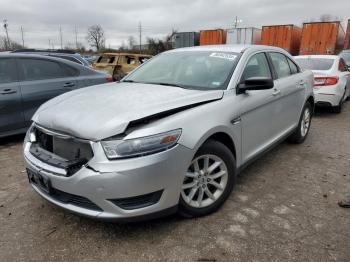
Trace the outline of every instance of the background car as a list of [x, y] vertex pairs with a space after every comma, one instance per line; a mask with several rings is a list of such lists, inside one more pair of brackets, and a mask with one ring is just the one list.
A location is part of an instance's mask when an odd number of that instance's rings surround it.
[[340, 113], [342, 109], [342, 105], [345, 100], [349, 98], [350, 94], [350, 72], [343, 58], [339, 56], [327, 55], [313, 55], [309, 56], [298, 56], [294, 58], [300, 66], [305, 70], [311, 70], [314, 74], [314, 89], [316, 104], [318, 106], [332, 106], [335, 112]]
[[103, 53], [92, 66], [97, 70], [104, 71], [112, 75], [114, 80], [117, 81], [121, 80], [122, 78], [133, 70], [140, 65], [152, 57], [152, 56], [148, 55], [144, 55], [128, 53]]
[[52, 50], [28, 49], [19, 49], [21, 50], [16, 50], [11, 52], [15, 53], [32, 54], [43, 55], [60, 58], [68, 60], [79, 64], [84, 66], [91, 67], [91, 63], [90, 63], [80, 55], [80, 54], [70, 50]]
[[346, 63], [348, 67], [349, 70], [350, 68], [350, 50], [344, 50], [338, 55], [343, 58]]
[[16, 53], [0, 53], [0, 137], [20, 133], [24, 133], [29, 125], [32, 116], [40, 105], [46, 101], [60, 94], [76, 89], [84, 87], [108, 82], [112, 80], [111, 76], [63, 59], [39, 55], [35, 55]]
[[83, 58], [92, 66], [94, 62], [98, 59], [99, 56], [93, 55], [84, 55]]

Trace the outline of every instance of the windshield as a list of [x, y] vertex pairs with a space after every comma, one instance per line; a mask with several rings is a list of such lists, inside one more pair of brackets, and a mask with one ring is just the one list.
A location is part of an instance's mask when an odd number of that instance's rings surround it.
[[340, 56], [344, 59], [347, 65], [350, 66], [350, 52], [342, 52]]
[[124, 81], [129, 82], [136, 82], [154, 84], [178, 86], [184, 88], [204, 90], [211, 90], [226, 89], [232, 73], [237, 62], [238, 57], [238, 53], [224, 52], [190, 51], [186, 51], [182, 52], [172, 52], [162, 54], [152, 59], [128, 76]]
[[330, 70], [332, 67], [335, 60], [334, 59], [326, 58], [295, 58], [295, 59], [302, 69], [307, 70]]

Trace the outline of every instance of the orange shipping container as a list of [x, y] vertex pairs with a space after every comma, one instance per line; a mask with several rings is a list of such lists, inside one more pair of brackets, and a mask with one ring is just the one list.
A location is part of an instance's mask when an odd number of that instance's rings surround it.
[[350, 49], [350, 18], [348, 21], [346, 36], [345, 38], [344, 49]]
[[304, 23], [303, 27], [301, 43], [300, 50], [300, 55], [330, 54], [336, 54], [343, 48], [345, 35], [344, 31], [339, 21], [334, 22], [322, 22]]
[[293, 55], [297, 55], [299, 51], [301, 32], [301, 28], [294, 25], [274, 25], [270, 26], [263, 26], [262, 28], [261, 43], [264, 45], [274, 46], [279, 47], [284, 49]]
[[225, 30], [219, 29], [217, 30], [209, 30], [201, 31], [200, 34], [200, 45], [211, 45], [222, 44], [226, 44], [226, 36], [227, 34]]

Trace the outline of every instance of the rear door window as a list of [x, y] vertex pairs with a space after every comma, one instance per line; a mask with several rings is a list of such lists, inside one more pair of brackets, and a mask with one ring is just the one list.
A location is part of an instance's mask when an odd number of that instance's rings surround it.
[[81, 65], [83, 65], [83, 63], [77, 59], [73, 57], [67, 56], [66, 56], [50, 55], [50, 56], [59, 58], [63, 59], [77, 63]]
[[298, 67], [291, 59], [287, 58], [290, 68], [291, 72], [291, 74], [295, 74], [299, 73], [299, 69]]
[[277, 77], [278, 79], [287, 77], [291, 75], [291, 70], [286, 56], [280, 53], [272, 52], [270, 54], [269, 52], [272, 62], [273, 66], [277, 75]]
[[24, 58], [19, 60], [22, 69], [23, 77], [25, 81], [30, 81], [47, 79], [51, 79], [69, 77], [69, 74], [62, 68], [58, 62], [51, 61], [40, 59], [28, 59]]
[[80, 75], [80, 71], [77, 69], [73, 67], [62, 63], [63, 64], [60, 64], [66, 72], [67, 74], [67, 76], [78, 76]]
[[18, 80], [17, 75], [17, 68], [14, 59], [6, 58], [1, 58], [0, 61], [0, 84], [9, 83], [14, 82]]

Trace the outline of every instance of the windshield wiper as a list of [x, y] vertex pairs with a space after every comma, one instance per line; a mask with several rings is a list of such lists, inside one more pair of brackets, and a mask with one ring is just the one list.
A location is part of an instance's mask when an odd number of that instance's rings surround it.
[[186, 88], [185, 87], [177, 84], [162, 82], [147, 82], [147, 84], [161, 85], [166, 86], [170, 86], [182, 88]]
[[122, 82], [133, 83], [138, 83], [133, 80], [125, 79], [127, 80], [120, 81]]

